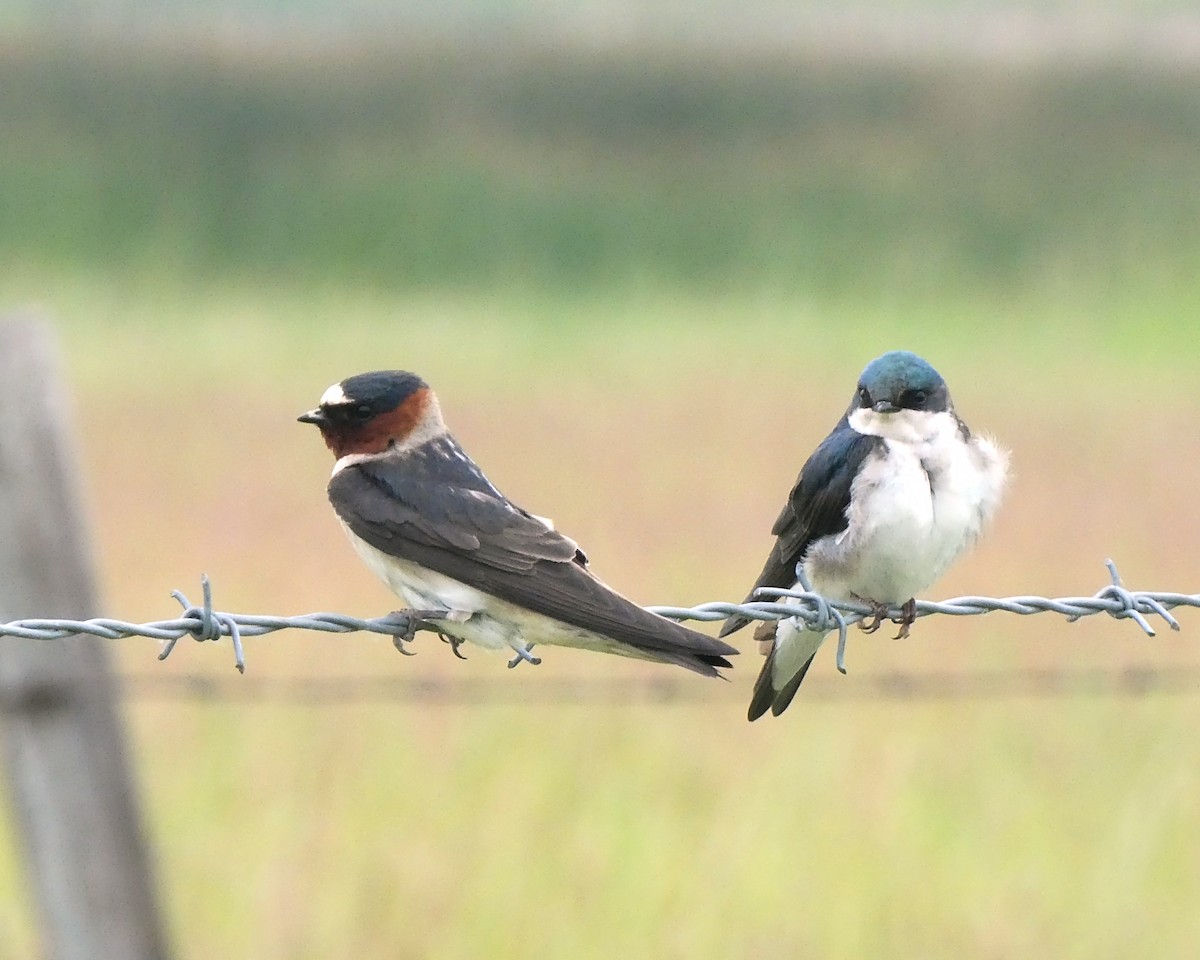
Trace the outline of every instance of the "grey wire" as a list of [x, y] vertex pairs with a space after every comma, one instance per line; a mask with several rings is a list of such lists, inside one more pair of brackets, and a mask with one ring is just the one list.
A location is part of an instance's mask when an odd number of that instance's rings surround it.
[[[53, 641], [80, 634], [110, 639], [144, 637], [165, 641], [158, 659], [167, 659], [179, 639], [189, 636], [198, 641], [215, 641], [226, 635], [231, 638], [237, 671], [245, 672], [243, 638], [289, 629], [334, 633], [368, 632], [391, 636], [398, 642], [410, 635], [412, 624], [403, 610], [370, 620], [324, 612], [287, 617], [230, 613], [213, 610], [210, 578], [202, 576], [203, 604], [195, 607], [180, 590], [171, 593], [184, 609], [180, 618], [139, 624], [103, 618], [82, 621], [44, 618], [19, 620], [0, 624], [0, 636]], [[1047, 598], [1032, 596], [997, 598], [966, 596], [939, 602], [916, 601], [917, 617], [936, 614], [966, 616], [1005, 611], [1023, 616], [1051, 612], [1066, 616], [1071, 621], [1103, 612], [1117, 619], [1132, 619], [1149, 637], [1156, 634], [1147, 617], [1160, 617], [1175, 631], [1181, 628], [1169, 610], [1179, 606], [1200, 607], [1200, 594], [1129, 590], [1124, 586], [1112, 560], [1105, 561], [1112, 581], [1092, 597]], [[772, 599], [745, 603], [711, 602], [692, 607], [653, 606], [646, 609], [673, 620], [718, 621], [734, 615], [753, 620], [770, 621], [794, 617], [804, 621], [808, 630], [839, 631], [838, 669], [845, 673], [844, 654], [847, 627], [874, 612], [868, 604], [827, 599], [808, 590], [760, 589], [758, 594]], [[893, 619], [902, 616], [899, 606], [888, 609]]]

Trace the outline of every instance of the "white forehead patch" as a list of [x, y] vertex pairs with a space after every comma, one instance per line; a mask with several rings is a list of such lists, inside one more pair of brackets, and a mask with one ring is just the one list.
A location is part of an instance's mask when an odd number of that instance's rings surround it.
[[323, 407], [326, 406], [334, 406], [347, 403], [348, 399], [345, 394], [339, 382], [331, 386], [324, 392], [320, 399], [319, 405]]

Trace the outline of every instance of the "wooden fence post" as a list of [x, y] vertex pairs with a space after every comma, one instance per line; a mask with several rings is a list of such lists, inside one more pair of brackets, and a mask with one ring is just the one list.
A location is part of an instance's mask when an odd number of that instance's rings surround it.
[[[56, 642], [0, 637], [0, 730], [8, 789], [42, 933], [44, 955], [51, 960], [154, 960], [168, 956], [155, 904], [155, 890], [115, 702], [115, 684], [104, 639], [76, 637]], [[69, 438], [66, 397], [48, 324], [28, 319], [0, 321], [0, 621], [37, 617], [84, 619], [97, 615], [97, 602], [77, 493], [78, 470]]]

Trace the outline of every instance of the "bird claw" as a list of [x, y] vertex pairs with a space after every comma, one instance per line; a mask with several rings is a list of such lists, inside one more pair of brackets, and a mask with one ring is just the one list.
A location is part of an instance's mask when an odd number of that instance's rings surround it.
[[392, 637], [393, 646], [401, 654], [408, 657], [416, 656], [416, 652], [407, 649], [404, 644], [412, 639], [406, 640], [404, 636], [397, 634]]
[[916, 603], [915, 598], [910, 598], [901, 606], [901, 618], [892, 622], [898, 623], [901, 628], [894, 639], [900, 640], [908, 638], [910, 634], [910, 627], [915, 622], [916, 616]]
[[515, 668], [522, 662], [528, 662], [533, 665], [540, 665], [542, 661], [541, 658], [533, 656], [530, 652], [535, 644], [530, 644], [513, 647], [517, 655], [508, 662], [509, 669]]
[[391, 616], [405, 619], [406, 623], [404, 630], [393, 635], [393, 646], [404, 656], [415, 656], [416, 652], [406, 649], [405, 644], [413, 642], [417, 630], [427, 630], [435, 633], [446, 642], [450, 642], [456, 656], [463, 660], [468, 659], [457, 651], [463, 641], [450, 638], [438, 628], [434, 621], [452, 619], [456, 619], [455, 612], [441, 609], [427, 609], [421, 610], [410, 608], [393, 612]]
[[866, 634], [873, 634], [879, 630], [884, 620], [888, 618], [888, 605], [865, 599], [855, 597], [863, 602], [871, 606], [871, 613], [858, 623], [859, 629]]
[[461, 654], [459, 649], [465, 641], [459, 638], [439, 632], [438, 633], [442, 640], [450, 645], [454, 656], [461, 660], [467, 660], [468, 658]]
[[859, 622], [859, 627], [865, 634], [872, 634], [879, 630], [885, 620], [890, 620], [901, 627], [895, 639], [904, 639], [910, 636], [910, 628], [916, 618], [916, 603], [915, 598], [911, 598], [902, 605], [900, 619], [889, 617], [889, 605], [880, 603], [874, 601], [855, 597], [863, 602], [871, 606], [871, 611], [868, 617]]

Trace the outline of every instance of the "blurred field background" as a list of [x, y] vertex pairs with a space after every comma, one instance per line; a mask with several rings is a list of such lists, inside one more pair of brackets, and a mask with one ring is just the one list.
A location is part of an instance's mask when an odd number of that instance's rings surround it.
[[[172, 587], [198, 596], [200, 572], [213, 576], [218, 607], [245, 612], [383, 614], [396, 603], [355, 560], [323, 496], [330, 462], [314, 431], [293, 422], [331, 382], [370, 368], [409, 367], [433, 382], [452, 428], [501, 489], [584, 543], [600, 576], [647, 605], [740, 599], [759, 568], [778, 507], [803, 459], [842, 413], [862, 365], [886, 348], [916, 349], [945, 374], [963, 417], [1013, 449], [1015, 478], [997, 527], [930, 595], [1092, 594], [1112, 555], [1132, 587], [1197, 591], [1197, 333], [1200, 316], [1200, 26], [1180, 3], [1113, 3], [1087, 13], [1047, 2], [990, 9], [933, 0], [792, 21], [773, 5], [656, 10], [510, 2], [373, 19], [370, 7], [204, 5], [191, 10], [13, 5], [0, 22], [0, 306], [42, 309], [58, 322], [77, 400], [82, 467], [108, 614], [137, 621], [173, 615]], [[1183, 610], [1183, 633], [1147, 639], [1130, 623], [1003, 617], [922, 620], [909, 642], [853, 635], [845, 679], [824, 651], [812, 674], [828, 693], [751, 726], [743, 716], [759, 661], [748, 646], [728, 685], [570, 651], [547, 651], [542, 667], [512, 671], [480, 651], [461, 663], [430, 636], [405, 660], [380, 638], [283, 635], [248, 641], [249, 679], [425, 678], [484, 695], [394, 703], [173, 702], [151, 696], [140, 675], [232, 677], [229, 647], [183, 645], [162, 665], [149, 641], [119, 644], [129, 722], [172, 936], [180, 957], [1188, 957], [1200, 940], [1200, 693], [888, 701], [862, 695], [873, 674], [1037, 668], [1196, 668], [1198, 621]], [[0, 958], [37, 955], [12, 836], [0, 829]], [[677, 701], [548, 703], [538, 693], [557, 680], [643, 686], [654, 675], [685, 690]]]

